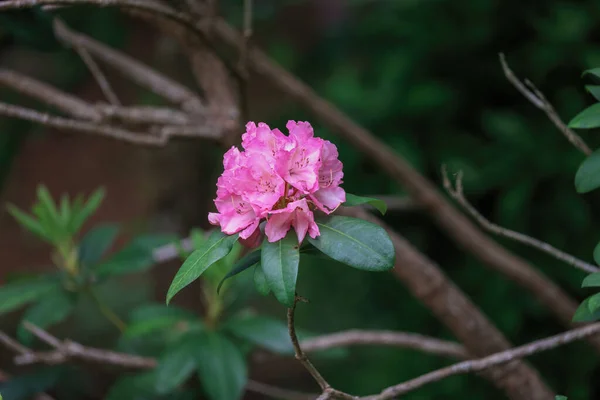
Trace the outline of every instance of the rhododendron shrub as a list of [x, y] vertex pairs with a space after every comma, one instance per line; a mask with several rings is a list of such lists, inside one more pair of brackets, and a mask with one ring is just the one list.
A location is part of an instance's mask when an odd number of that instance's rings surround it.
[[181, 289], [197, 278], [211, 265], [228, 254], [237, 239], [252, 251], [235, 266], [226, 279], [253, 266], [257, 289], [263, 293], [272, 292], [279, 301], [290, 307], [294, 299], [300, 254], [313, 250], [318, 250], [333, 259], [359, 269], [374, 271], [385, 271], [394, 265], [394, 248], [386, 232], [381, 227], [359, 219], [331, 215], [342, 205], [348, 206], [369, 204], [385, 214], [385, 204], [377, 199], [356, 196], [345, 192], [342, 187], [344, 172], [336, 146], [331, 142], [315, 136], [312, 126], [307, 122], [289, 121], [286, 126], [288, 135], [263, 123], [249, 122], [242, 137], [241, 150], [234, 146], [225, 153], [223, 159], [224, 170], [217, 182], [215, 204], [216, 212], [209, 213], [208, 221], [219, 228], [208, 240], [205, 248], [197, 250], [187, 259], [174, 279], [167, 296], [167, 302]]

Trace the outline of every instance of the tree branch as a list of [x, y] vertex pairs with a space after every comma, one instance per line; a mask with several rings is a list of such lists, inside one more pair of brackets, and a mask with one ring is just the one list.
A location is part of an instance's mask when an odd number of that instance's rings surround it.
[[561, 119], [551, 103], [547, 99], [542, 92], [537, 89], [529, 80], [525, 80], [525, 83], [521, 82], [507, 64], [506, 59], [503, 53], [499, 53], [499, 59], [504, 73], [509, 82], [528, 100], [539, 109], [545, 112], [547, 116], [550, 120], [569, 141], [579, 150], [586, 155], [591, 155], [591, 150], [581, 137], [568, 127]]
[[455, 187], [453, 188], [447, 173], [446, 167], [442, 165], [442, 174], [445, 188], [450, 195], [485, 229], [495, 234], [524, 244], [542, 251], [559, 260], [588, 273], [600, 272], [600, 268], [588, 263], [558, 249], [547, 243], [521, 233], [505, 228], [493, 223], [480, 214], [476, 209], [464, 196], [462, 181], [462, 171], [459, 171], [456, 175]]
[[314, 400], [319, 394], [315, 394], [303, 393], [284, 389], [252, 380], [248, 380], [246, 386], [246, 390], [250, 391], [269, 397], [276, 399], [295, 400]]
[[316, 351], [339, 347], [358, 345], [378, 345], [405, 348], [418, 350], [423, 352], [463, 359], [469, 358], [468, 354], [464, 347], [457, 343], [432, 338], [418, 334], [400, 332], [386, 331], [349, 330], [320, 336], [303, 340], [301, 344], [303, 350], [310, 353]]
[[578, 328], [547, 338], [529, 343], [504, 352], [498, 353], [476, 360], [471, 360], [458, 363], [423, 375], [419, 377], [386, 389], [378, 395], [365, 397], [364, 400], [385, 400], [397, 397], [419, 388], [427, 384], [435, 382], [454, 375], [484, 371], [494, 366], [507, 363], [516, 359], [522, 358], [567, 344], [592, 335], [600, 333], [600, 323], [593, 324]]

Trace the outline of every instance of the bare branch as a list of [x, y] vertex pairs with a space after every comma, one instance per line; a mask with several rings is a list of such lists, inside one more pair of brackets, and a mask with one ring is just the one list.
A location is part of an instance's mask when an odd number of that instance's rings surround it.
[[498, 353], [476, 360], [471, 360], [458, 363], [426, 374], [419, 377], [384, 390], [378, 395], [365, 397], [365, 400], [382, 400], [391, 399], [419, 388], [427, 384], [438, 381], [447, 377], [460, 374], [483, 371], [496, 365], [508, 363], [513, 360], [522, 358], [558, 347], [581, 339], [595, 334], [600, 333], [600, 323], [593, 324], [578, 328], [547, 338], [529, 343], [504, 352]]
[[316, 337], [304, 340], [301, 343], [302, 349], [306, 352], [313, 352], [332, 348], [356, 345], [378, 345], [413, 349], [429, 353], [463, 359], [469, 358], [467, 352], [463, 346], [457, 343], [432, 338], [418, 334], [389, 331], [378, 331], [350, 330]]
[[107, 125], [100, 125], [90, 122], [74, 120], [43, 113], [30, 109], [0, 102], [0, 115], [17, 118], [33, 122], [50, 127], [70, 131], [101, 135], [140, 145], [162, 146], [167, 142], [168, 136], [157, 137], [142, 133], [128, 131], [120, 128]]
[[600, 272], [600, 268], [588, 263], [558, 249], [547, 243], [521, 233], [505, 228], [493, 223], [480, 214], [472, 204], [465, 198], [462, 183], [462, 171], [459, 171], [456, 175], [455, 187], [453, 188], [447, 173], [446, 167], [442, 165], [442, 171], [444, 186], [449, 194], [485, 229], [493, 233], [527, 245], [542, 251], [559, 260], [588, 273]]
[[525, 83], [521, 82], [507, 64], [504, 54], [500, 52], [499, 57], [502, 68], [506, 77], [513, 86], [536, 107], [545, 112], [548, 117], [551, 121], [572, 144], [579, 150], [586, 155], [591, 154], [591, 150], [581, 137], [568, 127], [561, 119], [551, 103], [547, 99], [530, 81], [526, 80]]
[[[202, 114], [205, 108], [200, 97], [183, 85], [159, 73], [155, 70], [126, 55], [107, 46], [85, 35], [71, 31], [66, 25], [58, 20], [55, 20], [54, 30], [57, 38], [86, 50], [98, 59], [110, 65], [135, 82], [174, 103], [179, 105], [185, 110], [197, 114]], [[63, 0], [54, 2], [55, 3], [78, 4], [95, 3], [91, 1]], [[94, 2], [99, 5], [127, 5], [127, 2], [103, 1]], [[37, 0], [26, 2], [36, 4], [45, 4], [54, 3], [51, 1]], [[155, 3], [132, 1], [138, 5]], [[0, 4], [1, 11], [4, 4]]]
[[178, 110], [166, 107], [148, 106], [134, 106], [128, 107], [99, 104], [94, 106], [104, 117], [126, 123], [146, 124], [169, 125], [188, 125], [192, 124], [192, 120], [189, 115]]
[[109, 103], [115, 106], [120, 106], [121, 104], [116, 94], [112, 88], [105, 75], [86, 49], [79, 45], [74, 45], [74, 47], [92, 74], [102, 91]]
[[57, 364], [63, 363], [70, 359], [78, 359], [102, 364], [119, 366], [129, 368], [134, 368], [147, 369], [154, 368], [157, 364], [155, 359], [90, 347], [84, 346], [78, 343], [67, 340], [61, 341], [46, 331], [30, 323], [25, 321], [23, 326], [39, 339], [53, 347], [55, 351], [45, 352], [37, 352], [27, 351], [15, 357], [15, 363], [18, 365], [24, 365], [36, 363]]
[[65, 113], [74, 117], [94, 121], [101, 121], [102, 115], [92, 105], [70, 94], [64, 92], [52, 86], [16, 72], [4, 69], [0, 69], [0, 84], [50, 105], [55, 107]]

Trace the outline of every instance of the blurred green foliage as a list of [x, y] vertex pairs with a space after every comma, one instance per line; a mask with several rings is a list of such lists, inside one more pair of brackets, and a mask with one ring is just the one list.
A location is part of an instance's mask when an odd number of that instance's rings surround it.
[[[480, 0], [468, 2], [445, 0], [413, 1], [349, 1], [345, 18], [329, 26], [300, 51], [292, 45], [293, 30], [311, 22], [300, 20], [283, 27], [276, 17], [287, 7], [299, 7], [300, 1], [273, 1], [256, 4], [255, 25], [261, 44], [276, 60], [377, 135], [424, 174], [439, 183], [439, 165], [446, 163], [450, 171], [464, 170], [466, 194], [484, 215], [503, 226], [522, 231], [589, 261], [599, 237], [600, 194], [578, 195], [572, 181], [583, 158], [541, 113], [524, 99], [504, 78], [497, 55], [503, 51], [515, 73], [536, 83], [566, 122], [594, 101], [585, 90], [580, 71], [600, 66], [600, 48], [597, 44], [600, 3], [590, 0], [533, 2]], [[298, 308], [299, 325], [318, 333], [353, 328], [394, 329], [450, 338], [451, 334], [389, 274], [370, 274], [315, 259], [304, 259], [300, 269], [298, 291], [312, 303]], [[554, 317], [523, 290], [463, 252], [421, 212], [401, 213], [390, 211], [387, 220], [437, 263], [470, 296], [513, 343], [522, 343], [562, 330]], [[410, 351], [372, 347], [351, 349], [348, 359], [318, 360], [318, 366], [335, 387], [357, 394], [366, 394], [447, 364], [447, 360]], [[532, 361], [552, 388], [572, 399], [585, 399], [597, 391], [596, 356], [584, 342], [533, 357]], [[318, 121], [311, 121], [319, 133], [337, 143], [345, 169], [345, 189], [358, 195], [404, 194], [402, 187], [382, 173], [371, 160], [321, 127]], [[477, 376], [459, 376], [430, 385], [404, 398], [426, 400], [466, 395], [470, 398], [501, 399], [501, 395]], [[581, 301], [591, 292], [579, 289], [583, 274], [532, 249], [501, 240], [504, 245], [524, 257]], [[74, 27], [116, 46], [122, 45], [128, 33], [119, 16], [111, 11], [94, 9], [68, 21]], [[69, 51], [53, 49], [65, 74], [57, 81], [67, 89], [85, 75], [83, 64]], [[273, 126], [283, 127], [287, 119], [309, 119], [310, 115], [293, 105], [277, 119], [267, 121]], [[8, 139], [0, 144], [0, 170], [4, 174], [17, 147]], [[31, 45], [6, 33], [8, 27], [0, 21], [4, 46]], [[253, 304], [276, 315], [283, 312], [271, 299], [257, 299]], [[223, 1], [223, 11], [239, 21], [241, 2]], [[25, 131], [22, 123], [3, 119], [0, 128], [6, 131]], [[583, 132], [584, 139], [595, 149], [600, 143], [594, 132]], [[39, 385], [59, 378], [40, 369]], [[1, 390], [7, 400], [8, 390]]]

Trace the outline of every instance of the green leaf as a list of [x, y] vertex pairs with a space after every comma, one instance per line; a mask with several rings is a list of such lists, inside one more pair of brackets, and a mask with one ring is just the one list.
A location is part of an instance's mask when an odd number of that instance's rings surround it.
[[143, 271], [155, 265], [153, 254], [155, 248], [168, 243], [173, 240], [173, 235], [155, 234], [141, 235], [132, 240], [128, 245], [113, 255], [107, 260], [100, 263], [95, 269], [99, 277], [126, 274]]
[[13, 205], [8, 203], [7, 208], [8, 213], [22, 226], [32, 233], [44, 240], [49, 241], [51, 240], [50, 234], [44, 228], [38, 221], [29, 215], [23, 212]]
[[278, 301], [288, 307], [292, 306], [294, 301], [299, 262], [299, 246], [296, 234], [291, 228], [284, 238], [274, 243], [265, 240], [262, 245], [261, 258], [261, 267], [269, 287]]
[[[29, 308], [25, 313], [23, 320], [31, 323], [40, 328], [45, 329], [66, 319], [74, 309], [75, 305], [75, 297], [61, 288], [52, 291], [42, 296], [37, 303]], [[21, 324], [18, 329], [17, 334], [21, 342], [28, 346], [32, 343], [33, 335]]]
[[103, 188], [98, 188], [88, 199], [86, 203], [82, 206], [77, 208], [77, 210], [74, 209], [72, 218], [68, 227], [68, 231], [72, 234], [78, 232], [85, 222], [97, 209], [100, 205], [105, 196], [105, 192]]
[[195, 280], [214, 263], [227, 255], [231, 250], [238, 237], [237, 235], [226, 235], [219, 231], [214, 231], [210, 236], [206, 242], [202, 244], [201, 248], [197, 249], [189, 256], [180, 268], [173, 280], [168, 290], [166, 302], [168, 304], [173, 297], [182, 289]]
[[586, 89], [595, 99], [600, 101], [600, 86], [596, 85], [586, 85], [585, 87]]
[[69, 198], [67, 194], [66, 193], [61, 196], [60, 211], [60, 215], [61, 225], [66, 226], [68, 226], [71, 216], [71, 211]]
[[265, 296], [270, 293], [270, 289], [263, 271], [261, 265], [257, 263], [254, 270], [254, 280], [255, 286], [257, 290], [261, 295]]
[[569, 128], [584, 129], [588, 129], [600, 127], [600, 103], [596, 103], [587, 108], [575, 116], [568, 124]]
[[600, 292], [596, 294], [591, 296], [587, 299], [588, 301], [588, 306], [590, 313], [594, 313], [599, 310], [600, 310]]
[[575, 177], [575, 186], [578, 193], [586, 193], [600, 187], [600, 149], [598, 149], [585, 159], [579, 167]]
[[195, 349], [201, 338], [188, 335], [181, 340], [168, 347], [160, 358], [157, 366], [155, 386], [157, 393], [162, 394], [168, 393], [175, 389], [185, 382], [192, 374], [196, 368], [196, 362]]
[[129, 339], [144, 336], [168, 329], [172, 330], [178, 325], [183, 323], [188, 325], [192, 323], [201, 325], [201, 321], [191, 312], [174, 306], [168, 307], [162, 304], [151, 304], [140, 307], [132, 312], [130, 316], [129, 322], [123, 336]]
[[243, 394], [247, 379], [247, 367], [244, 359], [240, 351], [233, 343], [223, 336], [215, 332], [207, 332], [201, 336], [197, 343], [196, 355], [199, 377], [204, 391], [210, 400], [239, 400]]
[[367, 197], [363, 197], [351, 194], [346, 192], [346, 202], [343, 203], [344, 206], [356, 206], [364, 204], [368, 204], [372, 206], [378, 210], [382, 215], [385, 215], [387, 208], [387, 204], [383, 201], [375, 198]]
[[259, 250], [256, 250], [250, 253], [249, 253], [236, 262], [233, 267], [223, 278], [220, 282], [217, 287], [217, 293], [219, 293], [221, 287], [226, 280], [242, 272], [256, 264], [261, 259], [261, 254]]
[[590, 322], [600, 320], [600, 310], [596, 310], [595, 312], [590, 312], [589, 302], [590, 298], [587, 298], [580, 304], [575, 313], [573, 318], [573, 322]]
[[569, 399], [565, 396], [561, 395], [556, 395], [555, 398], [555, 400], [567, 400]]
[[11, 311], [25, 304], [36, 300], [47, 293], [58, 287], [59, 283], [56, 279], [45, 277], [32, 280], [16, 282], [4, 285], [0, 289], [0, 315]]
[[596, 273], [593, 273], [587, 276], [583, 281], [581, 287], [600, 287], [600, 272]]
[[593, 257], [596, 264], [600, 265], [600, 243], [598, 243], [595, 247], [593, 253]]
[[349, 217], [335, 216], [324, 222], [317, 222], [321, 234], [316, 239], [308, 238], [311, 244], [333, 259], [358, 269], [369, 271], [386, 271], [394, 266], [395, 258], [394, 247], [386, 231], [379, 226], [367, 221]]
[[47, 188], [43, 185], [39, 185], [37, 189], [37, 193], [39, 201], [42, 207], [47, 211], [49, 216], [54, 224], [58, 226], [62, 226], [62, 220], [59, 214], [54, 201], [52, 197]]
[[65, 370], [64, 366], [45, 367], [39, 368], [33, 371], [15, 376], [6, 381], [0, 382], [0, 390], [7, 400], [28, 400], [40, 393], [51, 389], [57, 384]]
[[115, 224], [100, 224], [88, 231], [81, 241], [79, 247], [79, 262], [85, 265], [93, 265], [99, 262], [103, 256], [113, 244], [119, 232], [119, 227]]
[[286, 323], [265, 316], [242, 314], [233, 317], [226, 322], [224, 329], [236, 336], [244, 340], [276, 353], [285, 354], [293, 354], [293, 348]]
[[104, 400], [156, 400], [155, 386], [154, 383], [156, 379], [156, 369], [154, 370], [118, 379], [111, 387]]
[[596, 78], [600, 78], [600, 68], [593, 68], [591, 69], [586, 70], [582, 73], [582, 77], [589, 74], [595, 76]]

